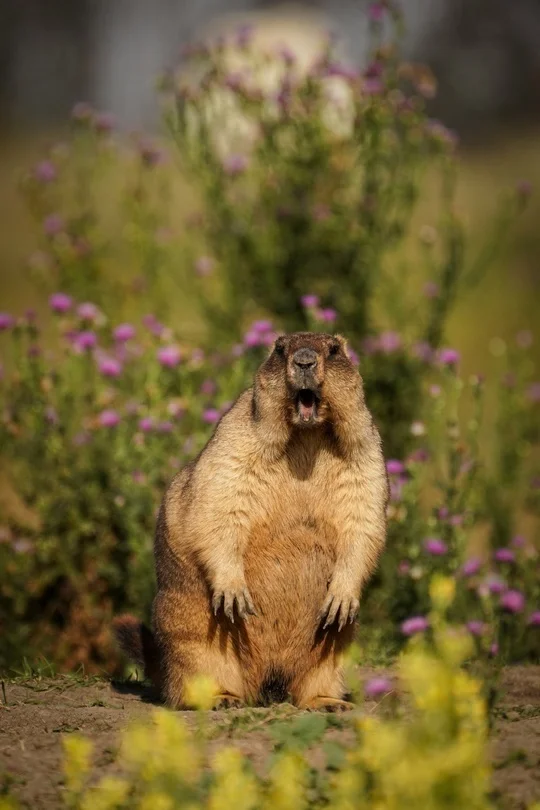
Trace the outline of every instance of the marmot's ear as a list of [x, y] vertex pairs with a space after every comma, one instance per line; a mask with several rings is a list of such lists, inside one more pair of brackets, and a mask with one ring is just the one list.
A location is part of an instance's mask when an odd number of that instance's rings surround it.
[[348, 344], [347, 339], [343, 337], [343, 336], [339, 334], [334, 334], [334, 339], [338, 341], [342, 348], [344, 352], [347, 352]]

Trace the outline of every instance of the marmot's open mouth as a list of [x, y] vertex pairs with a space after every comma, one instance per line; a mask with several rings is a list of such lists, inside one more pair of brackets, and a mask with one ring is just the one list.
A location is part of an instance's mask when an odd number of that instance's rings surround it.
[[310, 422], [317, 416], [317, 398], [313, 391], [306, 389], [301, 389], [298, 393], [296, 399], [297, 403], [298, 415], [303, 422]]

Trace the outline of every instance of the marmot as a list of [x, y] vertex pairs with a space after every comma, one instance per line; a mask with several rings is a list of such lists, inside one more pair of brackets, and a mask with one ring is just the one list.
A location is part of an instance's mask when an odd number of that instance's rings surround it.
[[279, 336], [256, 374], [253, 386], [245, 390], [222, 418], [201, 454], [176, 475], [163, 499], [158, 518], [154, 547], [157, 581], [151, 631], [129, 615], [114, 620], [115, 635], [124, 652], [145, 666], [146, 672], [158, 686], [167, 705], [177, 708], [185, 706], [184, 685], [187, 676], [209, 673], [220, 686], [216, 701], [228, 704], [266, 704], [290, 699], [298, 708], [348, 709], [341, 667], [342, 655], [351, 642], [361, 591], [374, 568], [385, 542], [388, 483], [380, 437], [365, 403], [361, 376], [348, 357], [343, 337], [303, 332]]

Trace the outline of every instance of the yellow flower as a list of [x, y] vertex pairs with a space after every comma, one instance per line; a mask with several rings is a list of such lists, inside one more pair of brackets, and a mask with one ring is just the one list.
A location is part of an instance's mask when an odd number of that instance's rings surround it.
[[64, 736], [62, 742], [65, 753], [64, 766], [64, 773], [67, 788], [71, 791], [76, 792], [80, 791], [89, 772], [90, 768], [90, 760], [93, 748], [92, 743], [87, 739], [79, 735], [72, 735], [70, 736]]
[[174, 810], [175, 806], [175, 802], [172, 796], [162, 791], [153, 791], [147, 794], [138, 802], [138, 810]]
[[124, 803], [126, 799], [130, 789], [129, 783], [121, 779], [114, 777], [104, 777], [96, 788], [92, 788], [86, 792], [80, 806], [82, 810], [113, 810]]
[[440, 575], [434, 575], [431, 580], [429, 590], [430, 594], [430, 598], [434, 607], [437, 612], [444, 613], [454, 600], [455, 594], [456, 584], [453, 578]]
[[184, 722], [172, 712], [165, 709], [156, 709], [152, 714], [150, 723], [135, 723], [124, 734], [121, 746], [121, 758], [128, 766], [132, 772], [140, 774], [143, 780], [150, 782], [155, 778], [162, 775], [170, 775], [191, 784], [199, 777], [200, 759], [199, 751]]
[[254, 776], [246, 772], [244, 768], [244, 758], [238, 750], [231, 748], [225, 748], [218, 752], [214, 761], [214, 769], [216, 776], [216, 781], [211, 791], [208, 802], [208, 810], [228, 810], [233, 807], [237, 810], [250, 810], [258, 804], [258, 787]]
[[301, 810], [307, 805], [305, 791], [305, 786], [307, 767], [302, 757], [297, 752], [289, 752], [282, 755], [273, 766], [270, 775], [270, 786], [264, 806], [265, 810]]
[[219, 688], [215, 679], [210, 676], [202, 675], [198, 675], [186, 680], [185, 689], [185, 697], [186, 703], [194, 708], [204, 711], [210, 710], [215, 702], [216, 696], [219, 692]]

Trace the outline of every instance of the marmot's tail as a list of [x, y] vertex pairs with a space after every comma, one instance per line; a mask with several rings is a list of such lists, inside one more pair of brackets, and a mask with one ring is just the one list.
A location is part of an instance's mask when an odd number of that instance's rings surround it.
[[130, 614], [124, 614], [113, 619], [112, 627], [117, 643], [126, 656], [135, 663], [144, 668], [145, 675], [152, 678], [158, 665], [158, 649], [152, 632], [146, 625]]

